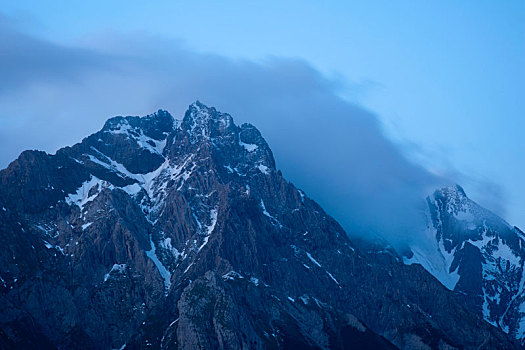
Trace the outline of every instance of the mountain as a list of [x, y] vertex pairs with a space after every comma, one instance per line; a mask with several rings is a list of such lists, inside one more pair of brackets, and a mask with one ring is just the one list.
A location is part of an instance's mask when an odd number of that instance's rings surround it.
[[440, 189], [427, 198], [427, 228], [424, 239], [429, 243], [412, 247], [412, 255], [405, 259], [406, 264], [419, 263], [451, 290], [467, 295], [474, 309], [490, 323], [524, 342], [525, 338], [525, 278], [524, 274], [525, 252], [525, 234], [516, 227], [513, 227], [499, 217], [468, 198], [461, 186], [453, 186]]
[[102, 129], [73, 146], [61, 149], [52, 155], [37, 151], [25, 151], [0, 174], [0, 330], [0, 348], [85, 349], [195, 349], [199, 348], [268, 349], [470, 349], [519, 348], [513, 339], [471, 310], [470, 297], [450, 291], [418, 264], [407, 265], [390, 251], [367, 252], [357, 249], [339, 224], [302, 191], [283, 178], [274, 161], [273, 154], [260, 132], [251, 124], [236, 125], [231, 116], [197, 102], [191, 105], [180, 122], [164, 110], [144, 117], [116, 117], [108, 120]]

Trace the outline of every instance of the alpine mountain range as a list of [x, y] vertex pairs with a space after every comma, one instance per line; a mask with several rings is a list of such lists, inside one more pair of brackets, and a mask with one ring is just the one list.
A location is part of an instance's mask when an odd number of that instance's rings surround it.
[[379, 243], [371, 245], [355, 241], [310, 197], [284, 178], [276, 167], [272, 151], [256, 127], [249, 124], [236, 125], [231, 116], [196, 101], [179, 121], [163, 110], [143, 117], [115, 117], [108, 120], [102, 129], [70, 147], [62, 148], [52, 155], [39, 151], [25, 151], [0, 174], [0, 343], [2, 349], [404, 349], [521, 349], [525, 342], [525, 233], [469, 199], [460, 185], [441, 188], [426, 198], [426, 229], [420, 232], [424, 244], [414, 244], [401, 253]]

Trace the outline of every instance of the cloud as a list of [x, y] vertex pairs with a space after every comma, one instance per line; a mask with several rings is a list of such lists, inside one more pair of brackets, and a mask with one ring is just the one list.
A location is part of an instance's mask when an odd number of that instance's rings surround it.
[[36, 82], [52, 84], [58, 82], [67, 82], [71, 83], [80, 81], [84, 76], [94, 70], [103, 69], [114, 69], [110, 58], [93, 51], [80, 48], [71, 48], [51, 43], [26, 34], [17, 30], [13, 22], [8, 18], [0, 15], [0, 49], [2, 53], [0, 57], [0, 71], [2, 78], [0, 86], [0, 94], [9, 89], [19, 89]]
[[231, 59], [192, 51], [179, 42], [138, 34], [121, 36], [110, 33], [84, 39], [80, 47], [66, 47], [22, 33], [0, 21], [0, 75], [7, 78], [0, 81], [0, 131], [1, 165], [5, 166], [24, 148], [37, 148], [53, 152], [59, 147], [76, 142], [102, 126], [105, 119], [114, 115], [143, 115], [161, 108], [169, 110], [175, 117], [181, 117], [188, 104], [197, 99], [232, 115], [237, 122], [250, 122], [259, 128], [273, 149], [278, 166], [286, 177], [318, 202], [343, 225], [349, 234], [367, 237], [383, 236], [396, 245], [417, 237], [421, 198], [443, 180], [406, 159], [398, 147], [384, 136], [377, 118], [373, 113], [340, 97], [341, 81], [327, 78], [307, 63], [298, 59], [271, 58], [258, 62]]

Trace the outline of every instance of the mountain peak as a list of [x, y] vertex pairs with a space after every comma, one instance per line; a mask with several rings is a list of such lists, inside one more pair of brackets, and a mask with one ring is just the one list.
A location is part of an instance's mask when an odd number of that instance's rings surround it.
[[463, 188], [456, 184], [454, 185], [446, 186], [439, 189], [434, 192], [428, 199], [430, 201], [435, 203], [438, 202], [445, 206], [445, 210], [448, 212], [458, 214], [458, 212], [470, 211], [470, 210], [475, 204], [467, 196]]
[[218, 112], [214, 107], [209, 107], [197, 100], [197, 101], [191, 104], [185, 114], [181, 124], [182, 128], [189, 132], [193, 136], [203, 135], [208, 137], [217, 132], [229, 132], [233, 131], [229, 128], [233, 125], [233, 120], [229, 114]]
[[452, 199], [463, 199], [468, 198], [464, 190], [460, 185], [456, 184], [452, 185], [451, 185], [443, 187], [435, 191], [435, 193], [441, 194], [447, 198]]
[[[266, 175], [270, 169], [275, 169], [275, 161], [271, 150], [259, 131], [255, 126], [245, 123], [239, 126], [235, 124], [234, 120], [229, 114], [220, 112], [213, 107], [209, 107], [197, 100], [189, 106], [174, 137], [178, 140], [186, 140], [173, 149], [174, 153], [169, 153], [176, 158], [186, 153], [190, 150], [197, 153], [204, 150], [210, 150], [213, 158], [220, 168], [225, 168], [229, 173], [244, 176], [254, 168]], [[209, 157], [206, 153], [203, 157]]]
[[428, 213], [428, 221], [426, 233], [427, 241], [413, 244], [411, 248], [413, 255], [404, 262], [420, 264], [448, 288], [468, 296], [473, 309], [477, 309], [486, 321], [519, 339], [525, 341], [525, 315], [522, 310], [525, 310], [525, 276], [523, 262], [525, 258], [525, 243], [522, 232], [511, 226], [503, 219], [469, 199], [460, 185], [454, 185], [437, 189], [432, 196], [427, 197]]
[[174, 119], [169, 112], [160, 109], [156, 112], [142, 117], [134, 116], [118, 116], [108, 119], [104, 125], [101, 131], [116, 134], [125, 134], [138, 135], [143, 134], [154, 139], [159, 140], [165, 138], [167, 133], [171, 132], [174, 127]]
[[210, 108], [199, 100], [197, 100], [195, 101], [191, 104], [190, 105], [189, 107], [192, 108], [192, 107], [197, 108], [203, 108], [208, 109]]

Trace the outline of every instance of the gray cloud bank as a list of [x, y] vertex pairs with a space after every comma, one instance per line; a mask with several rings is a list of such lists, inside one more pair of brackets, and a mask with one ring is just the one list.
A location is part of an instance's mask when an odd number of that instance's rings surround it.
[[236, 122], [250, 122], [259, 128], [273, 149], [278, 166], [286, 177], [319, 203], [342, 224], [349, 234], [369, 237], [384, 236], [395, 245], [416, 238], [420, 217], [419, 206], [424, 195], [443, 182], [421, 167], [407, 160], [397, 146], [385, 137], [376, 116], [368, 111], [339, 97], [339, 83], [324, 76], [301, 60], [274, 58], [260, 62], [238, 61], [192, 51], [177, 42], [145, 36], [100, 36], [85, 42], [81, 48], [58, 45], [18, 31], [0, 18], [0, 150], [0, 166], [4, 167], [24, 149], [37, 148], [52, 152], [62, 146], [76, 142], [102, 126], [105, 119], [114, 115], [143, 115], [161, 108], [168, 110], [179, 119], [189, 104], [197, 99], [233, 116]]

